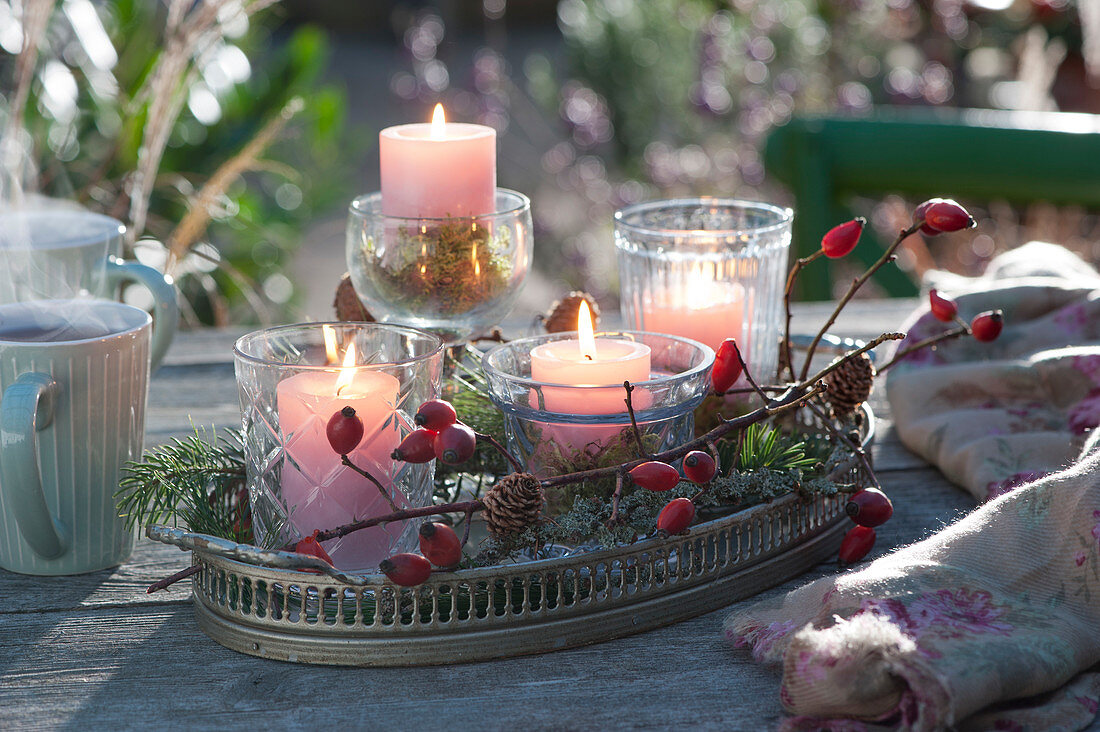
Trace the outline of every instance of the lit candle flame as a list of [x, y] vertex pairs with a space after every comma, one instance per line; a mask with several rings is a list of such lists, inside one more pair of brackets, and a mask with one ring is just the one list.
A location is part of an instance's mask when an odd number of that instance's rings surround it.
[[336, 394], [339, 396], [342, 389], [348, 386], [352, 383], [354, 376], [354, 367], [356, 364], [356, 350], [354, 342], [348, 345], [336, 384]]
[[578, 322], [579, 340], [581, 355], [585, 360], [594, 361], [597, 355], [594, 328], [591, 312], [586, 301], [582, 300], [578, 315]]
[[442, 104], [437, 103], [433, 112], [430, 130], [430, 140], [445, 140], [445, 126], [446, 122], [444, 109]]
[[335, 329], [327, 324], [323, 326], [323, 333], [326, 352], [326, 363], [333, 365], [339, 362]]
[[475, 240], [472, 247], [472, 252], [471, 256], [474, 267], [474, 273], [475, 277], [480, 277], [480, 262], [478, 258], [478, 252], [477, 241]]

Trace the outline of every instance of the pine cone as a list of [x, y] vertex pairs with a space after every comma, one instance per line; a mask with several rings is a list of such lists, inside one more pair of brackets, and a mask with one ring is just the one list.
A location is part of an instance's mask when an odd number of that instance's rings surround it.
[[349, 273], [345, 273], [341, 278], [335, 293], [334, 306], [337, 320], [345, 322], [376, 322], [373, 317], [360, 301], [352, 283]]
[[544, 319], [544, 327], [547, 333], [554, 333], [576, 331], [578, 327], [578, 315], [582, 301], [587, 302], [592, 314], [594, 327], [598, 327], [600, 313], [599, 308], [595, 300], [590, 294], [580, 291], [574, 291], [553, 304]]
[[864, 353], [858, 357], [848, 360], [825, 377], [828, 387], [824, 395], [831, 405], [835, 414], [842, 418], [850, 415], [869, 398], [872, 391], [875, 372], [873, 365], [869, 357]]
[[519, 533], [538, 520], [543, 502], [543, 493], [538, 481], [534, 476], [528, 473], [513, 473], [498, 480], [492, 489], [481, 499], [484, 506], [484, 514], [489, 532], [494, 538], [503, 539]]

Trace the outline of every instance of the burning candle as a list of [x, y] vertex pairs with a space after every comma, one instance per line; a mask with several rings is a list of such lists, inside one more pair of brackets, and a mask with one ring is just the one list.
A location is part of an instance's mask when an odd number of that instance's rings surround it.
[[[392, 511], [387, 500], [374, 485], [344, 465], [328, 443], [325, 428], [330, 417], [348, 405], [353, 408], [365, 427], [363, 440], [349, 455], [353, 463], [373, 474], [399, 505], [405, 501], [404, 493], [393, 489], [394, 464], [389, 455], [399, 442], [395, 413], [399, 382], [393, 375], [357, 366], [355, 343], [350, 343], [347, 348], [340, 368], [303, 372], [282, 380], [276, 387], [279, 427], [284, 439], [284, 463], [281, 479], [290, 522], [303, 535]], [[356, 532], [333, 542], [327, 548], [337, 567], [353, 571], [370, 569], [388, 554], [392, 532], [401, 530], [400, 523], [388, 528], [377, 527]], [[334, 331], [326, 326], [325, 335], [329, 364], [339, 363]]]
[[587, 304], [582, 302], [578, 318], [578, 339], [554, 341], [537, 346], [531, 350], [531, 375], [533, 380], [548, 384], [589, 387], [584, 389], [555, 389], [551, 386], [543, 388], [544, 406], [546, 410], [562, 413], [593, 415], [625, 412], [623, 382], [628, 380], [634, 383], [650, 380], [651, 349], [642, 343], [621, 339], [595, 337], [591, 314]]
[[716, 350], [725, 338], [735, 338], [744, 353], [749, 353], [748, 333], [743, 332], [743, 322], [746, 309], [751, 312], [751, 305], [746, 305], [745, 289], [739, 283], [702, 280], [689, 280], [680, 288], [667, 290], [645, 299], [641, 307], [644, 330], [689, 338], [705, 344]]
[[490, 214], [495, 211], [496, 167], [496, 131], [485, 125], [446, 122], [442, 105], [436, 104], [431, 124], [421, 123], [389, 127], [379, 133], [382, 213], [387, 216], [413, 218], [469, 217]]

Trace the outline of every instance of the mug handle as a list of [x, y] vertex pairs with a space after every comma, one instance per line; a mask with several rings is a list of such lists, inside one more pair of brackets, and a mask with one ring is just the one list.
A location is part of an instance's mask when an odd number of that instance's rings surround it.
[[127, 282], [135, 282], [144, 286], [151, 292], [154, 298], [154, 322], [151, 343], [151, 370], [156, 370], [168, 349], [176, 332], [179, 319], [178, 296], [172, 277], [144, 264], [126, 261], [111, 255], [107, 261], [107, 283], [112, 286]]
[[0, 442], [3, 446], [3, 457], [0, 461], [0, 489], [11, 507], [21, 534], [28, 545], [41, 557], [51, 559], [61, 556], [69, 548], [69, 533], [60, 520], [52, 515], [46, 502], [41, 480], [36, 433], [50, 425], [54, 414], [54, 405], [59, 389], [58, 384], [49, 375], [38, 372], [25, 372], [5, 390], [0, 401]]

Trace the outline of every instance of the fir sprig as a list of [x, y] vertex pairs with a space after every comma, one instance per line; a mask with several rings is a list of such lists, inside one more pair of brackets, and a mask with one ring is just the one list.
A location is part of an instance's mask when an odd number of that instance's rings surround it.
[[197, 428], [193, 434], [146, 451], [141, 460], [127, 463], [117, 493], [121, 514], [130, 526], [169, 522], [173, 525], [185, 524], [190, 530], [243, 542], [252, 542], [251, 517], [246, 486], [242, 432], [227, 428], [219, 438], [212, 439], [205, 429]]
[[809, 447], [805, 440], [795, 438], [783, 433], [780, 429], [759, 423], [748, 426], [744, 431], [739, 454], [736, 440], [722, 440], [719, 445], [719, 454], [722, 465], [733, 468], [735, 455], [737, 459], [735, 468], [739, 471], [750, 471], [763, 469], [782, 470], [796, 470], [812, 468], [821, 461], [808, 453]]

